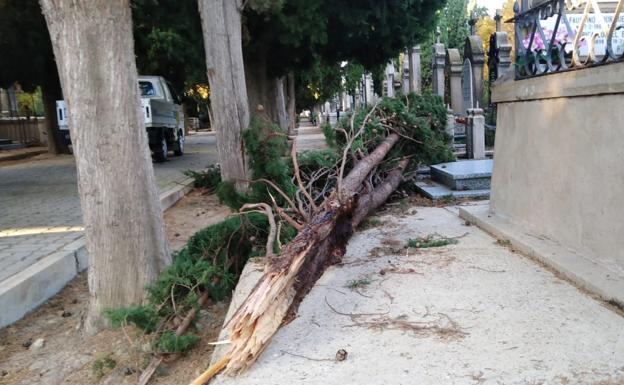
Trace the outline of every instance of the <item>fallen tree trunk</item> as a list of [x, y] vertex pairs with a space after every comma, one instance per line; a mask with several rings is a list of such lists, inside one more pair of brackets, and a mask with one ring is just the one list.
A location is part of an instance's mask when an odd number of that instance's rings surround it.
[[[353, 232], [355, 215], [358, 224], [371, 210], [359, 204], [357, 195], [365, 179], [382, 160], [399, 139], [399, 135], [391, 133], [374, 151], [358, 162], [340, 184], [341, 188], [330, 195], [298, 234], [282, 251], [279, 256], [269, 257], [264, 274], [254, 289], [226, 326], [230, 337], [230, 349], [224, 358], [197, 379], [191, 384], [196, 385], [203, 384], [224, 367], [227, 374], [234, 375], [246, 370], [259, 356], [282, 323], [290, 320], [295, 313], [300, 302], [323, 272], [327, 266], [340, 261], [346, 249], [346, 245]], [[400, 161], [399, 167], [388, 174], [386, 180], [375, 189], [362, 197], [364, 205], [375, 204], [380, 205], [398, 184], [407, 161]]]

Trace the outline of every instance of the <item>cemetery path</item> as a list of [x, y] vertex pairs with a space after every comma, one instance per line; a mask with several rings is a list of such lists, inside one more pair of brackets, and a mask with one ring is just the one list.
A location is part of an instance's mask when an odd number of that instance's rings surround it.
[[[0, 165], [0, 282], [6, 279], [76, 239], [82, 237], [82, 216], [77, 188], [75, 163], [72, 155], [64, 155], [51, 158], [22, 162], [6, 166]], [[182, 172], [188, 169], [201, 169], [217, 161], [214, 135], [203, 134], [187, 136], [186, 154], [181, 157], [172, 157], [169, 162], [154, 165], [155, 176], [160, 192], [173, 188], [186, 178]]]
[[[342, 265], [329, 268], [301, 304], [297, 318], [279, 330], [266, 350], [248, 372], [237, 378], [218, 378], [215, 383], [225, 385], [325, 384], [329, 385], [376, 384], [619, 384], [624, 383], [624, 318], [620, 312], [586, 294], [535, 262], [511, 250], [475, 226], [469, 226], [457, 216], [457, 208], [421, 207], [403, 208], [382, 214], [369, 221], [368, 229], [356, 233], [350, 242]], [[458, 242], [443, 247], [421, 248], [406, 248], [407, 240], [429, 236], [450, 238]], [[246, 294], [237, 292], [232, 303]]]
[[318, 126], [313, 125], [309, 120], [305, 120], [300, 123], [298, 129], [298, 133], [295, 139], [296, 143], [296, 147], [298, 152], [309, 150], [315, 150], [328, 148], [327, 147], [322, 129]]

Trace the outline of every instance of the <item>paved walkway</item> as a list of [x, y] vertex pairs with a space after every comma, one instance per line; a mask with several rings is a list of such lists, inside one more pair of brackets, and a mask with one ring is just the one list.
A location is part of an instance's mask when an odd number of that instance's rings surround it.
[[[4, 166], [0, 162], [0, 283], [15, 274], [82, 236], [82, 217], [77, 189], [75, 163], [72, 155], [65, 155], [57, 157]], [[186, 154], [181, 157], [171, 157], [169, 162], [154, 165], [157, 184], [161, 192], [168, 190], [186, 178], [181, 171], [189, 169], [201, 169], [216, 161], [215, 135], [204, 133], [187, 136]]]
[[[349, 243], [342, 265], [329, 268], [301, 304], [297, 318], [280, 329], [254, 366], [239, 378], [220, 378], [212, 384], [243, 385], [314, 384], [339, 385], [372, 384], [404, 385], [479, 384], [495, 385], [576, 384], [612, 385], [624, 383], [624, 317], [605, 304], [597, 301], [528, 258], [512, 251], [475, 226], [467, 226], [452, 208], [414, 207], [403, 212], [377, 217], [376, 227], [356, 233]], [[408, 239], [433, 235], [457, 238], [457, 245], [417, 250], [403, 248]], [[341, 348], [349, 355], [340, 363], [334, 359]]]
[[306, 119], [301, 121], [298, 128], [298, 133], [296, 137], [296, 146], [298, 152], [309, 150], [315, 150], [328, 148], [325, 139], [322, 129], [318, 126], [314, 126], [309, 120]]

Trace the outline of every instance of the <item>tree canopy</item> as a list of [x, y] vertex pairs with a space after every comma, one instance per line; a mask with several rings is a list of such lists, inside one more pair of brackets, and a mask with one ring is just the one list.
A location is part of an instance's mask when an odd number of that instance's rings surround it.
[[153, 0], [131, 0], [137, 69], [140, 74], [163, 76], [172, 84], [177, 93], [181, 94], [195, 84], [207, 82], [202, 37], [201, 23], [198, 9], [197, 1]]
[[[310, 99], [311, 95], [317, 95], [321, 101], [341, 88], [341, 75], [345, 75], [341, 63], [345, 61], [358, 67], [347, 67], [346, 72], [353, 76], [352, 68], [363, 68], [372, 72], [379, 72], [380, 68], [406, 48], [424, 39], [433, 27], [435, 11], [444, 5], [442, 0], [366, 0], [355, 2], [347, 0], [330, 1], [326, 0], [283, 0], [268, 11], [250, 7], [244, 12], [244, 44], [246, 60], [266, 62], [268, 76], [281, 76], [290, 70], [301, 74], [300, 79], [306, 84], [299, 84], [298, 98]], [[354, 87], [354, 77], [349, 75], [346, 87], [352, 91]]]
[[0, 0], [0, 52], [4, 53], [0, 64], [0, 87], [5, 87], [16, 81], [20, 82], [24, 90], [30, 91], [35, 89], [37, 85], [47, 84], [50, 77], [57, 77], [56, 70], [49, 33], [39, 5], [38, 0]]
[[[198, 83], [206, 83], [205, 66], [201, 27], [196, 1], [154, 0], [132, 0], [135, 46], [138, 72], [142, 74], [161, 75], [171, 82], [175, 89], [180, 95], [188, 86]], [[36, 86], [45, 84], [52, 77], [57, 77], [57, 72], [48, 31], [38, 0], [0, 0], [0, 52], [5, 53], [0, 64], [0, 86], [6, 86], [18, 80], [25, 90], [33, 90]]]
[[249, 57], [267, 51], [271, 53], [267, 61], [269, 71], [276, 75], [282, 75], [289, 70], [309, 70], [313, 65], [317, 57], [328, 63], [334, 64], [343, 61], [354, 61], [369, 69], [385, 63], [404, 49], [423, 39], [428, 31], [433, 27], [435, 11], [443, 5], [442, 0], [366, 0], [355, 2], [347, 0], [330, 1], [326, 0], [285, 0], [279, 10], [268, 14], [249, 8], [245, 13], [246, 40], [245, 49]]

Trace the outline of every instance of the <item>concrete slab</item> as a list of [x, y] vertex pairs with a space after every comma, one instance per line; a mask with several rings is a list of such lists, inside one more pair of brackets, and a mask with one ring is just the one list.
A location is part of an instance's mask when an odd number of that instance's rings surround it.
[[490, 188], [490, 181], [492, 173], [493, 159], [485, 159], [483, 160], [463, 160], [439, 164], [431, 166], [431, 177], [433, 180], [443, 184], [454, 190], [481, 190]]
[[[475, 226], [467, 226], [452, 212], [444, 208], [417, 208], [417, 214], [402, 217], [380, 216], [381, 226], [357, 233], [350, 242], [342, 265], [329, 268], [301, 304], [297, 318], [280, 329], [258, 361], [248, 372], [236, 378], [218, 377], [211, 384], [261, 385], [308, 384], [342, 385], [369, 384], [399, 385], [482, 384], [579, 384], [618, 383], [624, 380], [624, 318], [531, 260], [497, 244], [493, 238]], [[431, 234], [458, 238], [458, 244], [439, 248], [406, 251], [400, 247], [410, 238]], [[339, 348], [348, 351], [347, 359], [338, 363], [334, 359]], [[347, 287], [355, 280], [369, 282], [355, 289]]]
[[581, 287], [599, 296], [607, 301], [615, 301], [624, 307], [624, 274], [620, 271], [602, 263], [599, 259], [593, 258], [590, 254], [569, 248], [554, 241], [525, 227], [489, 212], [489, 206], [460, 207], [459, 215], [463, 218], [480, 227], [497, 238], [509, 241], [514, 248], [536, 259], [560, 273]]
[[490, 189], [466, 190], [459, 190], [461, 191], [454, 190], [440, 183], [430, 180], [423, 180], [415, 182], [417, 190], [427, 197], [435, 201], [441, 199], [451, 196], [455, 198], [489, 198], [490, 193]]

